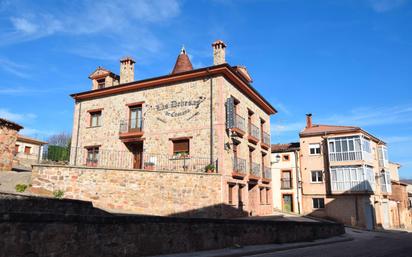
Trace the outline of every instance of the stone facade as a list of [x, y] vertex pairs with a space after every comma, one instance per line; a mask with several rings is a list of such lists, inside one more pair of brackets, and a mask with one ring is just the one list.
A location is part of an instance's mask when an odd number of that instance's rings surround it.
[[[128, 169], [135, 168], [162, 170], [176, 170], [183, 165], [177, 164], [185, 161], [184, 167], [192, 171], [205, 172], [211, 163], [215, 167], [215, 171], [223, 176], [219, 187], [220, 199], [235, 208], [250, 215], [260, 215], [272, 213], [272, 195], [270, 178], [264, 178], [265, 168], [270, 171], [270, 151], [266, 145], [270, 145], [270, 115], [276, 112], [249, 84], [250, 80], [241, 73], [221, 60], [224, 64], [196, 70], [192, 70], [157, 78], [116, 86], [110, 85], [106, 88], [72, 95], [76, 100], [75, 106], [72, 139], [71, 165], [86, 165], [90, 147], [99, 148], [99, 159], [94, 165], [107, 167]], [[251, 134], [246, 128], [242, 136], [227, 128], [227, 99], [236, 99], [236, 114], [257, 128], [257, 133], [268, 138], [263, 144], [263, 136], [255, 136], [255, 140], [250, 140]], [[174, 150], [174, 141], [182, 139], [190, 141], [186, 158], [176, 158]], [[131, 118], [131, 107], [140, 106], [141, 124], [139, 131], [131, 132], [130, 128]], [[235, 175], [234, 148], [237, 144], [237, 157], [247, 161], [245, 173], [240, 176]], [[91, 114], [97, 111], [101, 114], [98, 126], [91, 126]], [[219, 58], [224, 59], [224, 47], [220, 47]], [[142, 147], [141, 154], [136, 154], [135, 147]], [[251, 176], [252, 163], [254, 164], [255, 176]]]
[[92, 202], [97, 207], [114, 211], [121, 211], [142, 214], [168, 216], [211, 217], [215, 218], [231, 215], [226, 215], [221, 196], [221, 175], [217, 174], [197, 173], [165, 172], [134, 170], [110, 169], [84, 167], [43, 165], [34, 165], [32, 172], [32, 190], [36, 193], [54, 192], [60, 190], [64, 192], [64, 197], [70, 199], [78, 199]]
[[245, 219], [208, 219], [165, 217], [153, 217], [133, 215], [116, 215], [100, 212], [92, 208], [88, 203], [76, 201], [26, 197], [19, 196], [13, 200], [9, 194], [6, 205], [0, 193], [0, 207], [5, 207], [0, 209], [0, 229], [2, 233], [1, 250], [0, 256], [40, 256], [44, 257], [59, 256], [63, 257], [80, 256], [147, 256], [233, 247], [235, 245], [254, 245], [289, 242], [308, 241], [344, 234], [344, 225], [327, 222], [300, 222]]
[[15, 144], [17, 140], [17, 133], [22, 127], [19, 125], [4, 119], [0, 118], [0, 171], [9, 171], [12, 169], [14, 154], [15, 156]]

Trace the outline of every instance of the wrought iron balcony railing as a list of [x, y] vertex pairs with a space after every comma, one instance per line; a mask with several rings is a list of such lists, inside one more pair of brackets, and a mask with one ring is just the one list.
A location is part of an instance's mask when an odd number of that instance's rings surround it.
[[239, 158], [233, 158], [233, 172], [238, 173], [244, 175], [246, 175], [246, 160]]
[[249, 124], [249, 132], [248, 130], [249, 135], [255, 137], [257, 139], [261, 138], [260, 137], [260, 129], [256, 126], [252, 124]]
[[281, 189], [291, 189], [292, 187], [292, 180], [289, 178], [282, 178], [281, 181]]
[[268, 133], [264, 132], [262, 134], [262, 139], [261, 137], [262, 143], [263, 143], [270, 146], [270, 135]]
[[261, 177], [261, 171], [260, 164], [252, 162], [251, 165], [250, 170], [251, 168], [250, 173], [250, 175], [252, 175], [256, 177]]
[[143, 132], [143, 119], [141, 118], [136, 118], [138, 119], [134, 119], [122, 120], [120, 123], [119, 133], [139, 132]]
[[241, 117], [240, 115], [236, 114], [235, 116], [234, 123], [234, 127], [243, 131], [246, 131], [246, 125], [245, 118]]

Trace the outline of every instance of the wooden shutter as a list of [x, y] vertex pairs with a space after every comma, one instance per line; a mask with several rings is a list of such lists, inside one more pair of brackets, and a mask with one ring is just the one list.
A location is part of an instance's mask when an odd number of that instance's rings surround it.
[[173, 141], [173, 149], [174, 153], [179, 152], [189, 152], [189, 140], [187, 139], [183, 139], [185, 140], [179, 140]]

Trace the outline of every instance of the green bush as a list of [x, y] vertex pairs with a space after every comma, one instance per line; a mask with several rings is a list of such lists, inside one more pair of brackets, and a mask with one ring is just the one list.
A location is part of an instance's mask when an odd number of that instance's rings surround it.
[[24, 192], [27, 188], [28, 186], [25, 184], [18, 184], [15, 186], [15, 190], [18, 192]]
[[70, 149], [67, 147], [58, 146], [54, 145], [50, 145], [49, 147], [48, 145], [47, 158], [48, 160], [55, 161], [68, 161], [69, 159], [70, 153]]
[[60, 190], [57, 190], [53, 192], [53, 194], [55, 198], [59, 199], [63, 198], [64, 194], [64, 191]]

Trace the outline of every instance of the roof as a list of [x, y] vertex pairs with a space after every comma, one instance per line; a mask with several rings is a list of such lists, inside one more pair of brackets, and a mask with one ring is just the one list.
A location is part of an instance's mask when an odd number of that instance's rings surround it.
[[16, 123], [6, 119], [2, 118], [0, 118], [0, 124], [1, 126], [5, 126], [10, 127], [18, 131], [23, 128], [24, 127]]
[[118, 75], [103, 67], [99, 66], [95, 71], [90, 74], [88, 78], [91, 79], [97, 79], [102, 78], [108, 76], [114, 77], [115, 78], [119, 78], [119, 75]]
[[184, 48], [183, 47], [180, 53], [177, 58], [176, 62], [172, 71], [172, 74], [180, 73], [182, 72], [189, 71], [193, 70], [193, 67], [189, 58]]
[[172, 74], [136, 81], [126, 83], [115, 86], [72, 94], [70, 95], [76, 100], [84, 100], [104, 96], [150, 88], [183, 81], [191, 80], [195, 78], [202, 78], [217, 75], [222, 75], [236, 86], [239, 90], [247, 95], [250, 99], [267, 113], [270, 114], [274, 114], [278, 112], [263, 96], [259, 94], [253, 86], [242, 76], [237, 73], [233, 67], [226, 63], [218, 65], [215, 65], [198, 69]]
[[298, 142], [290, 142], [292, 143], [280, 144], [272, 144], [271, 147], [271, 152], [288, 152], [298, 150], [300, 149], [300, 143]]
[[354, 126], [349, 126], [329, 125], [317, 124], [313, 124], [310, 128], [306, 127], [301, 131], [299, 135], [302, 137], [321, 135], [336, 134], [359, 132], [368, 135], [373, 140], [380, 143], [385, 144], [385, 142], [370, 134], [362, 129], [362, 128]]
[[34, 144], [39, 145], [43, 145], [47, 144], [47, 142], [41, 141], [40, 140], [29, 137], [22, 135], [18, 134], [17, 137], [17, 141], [18, 141]]

